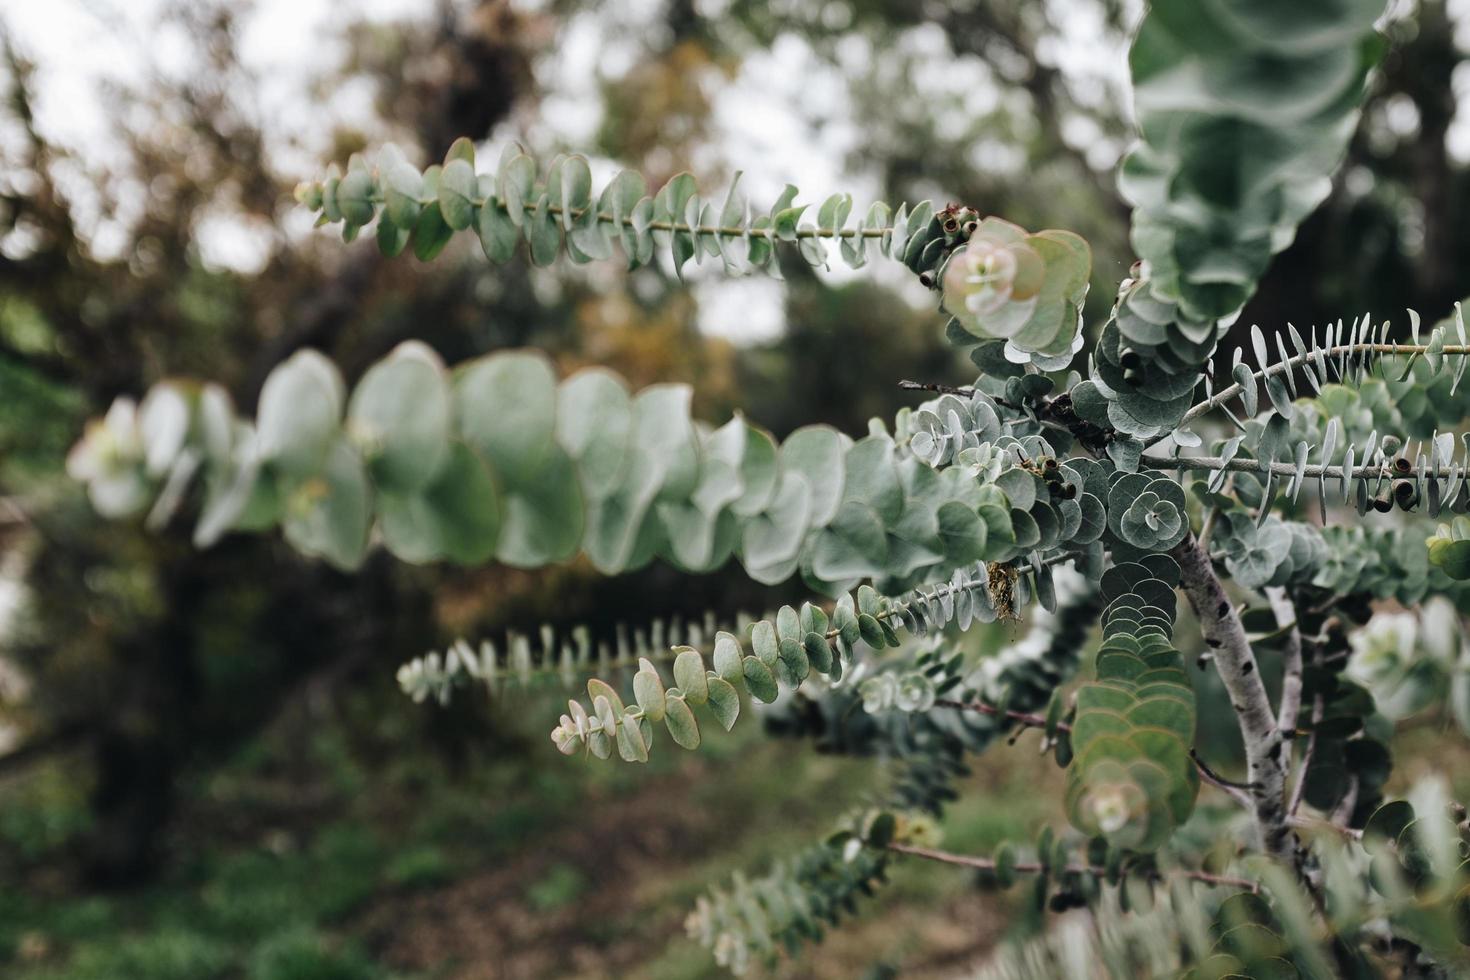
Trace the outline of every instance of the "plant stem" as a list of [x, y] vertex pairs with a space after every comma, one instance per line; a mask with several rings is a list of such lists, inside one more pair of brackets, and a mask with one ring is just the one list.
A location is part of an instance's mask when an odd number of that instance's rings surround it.
[[972, 397], [975, 392], [974, 386], [954, 386], [940, 383], [928, 382], [921, 382], [910, 380], [901, 380], [897, 383], [899, 388], [904, 390], [925, 391], [941, 394], [950, 394], [960, 397]]
[[[896, 226], [865, 228], [804, 227], [792, 229], [790, 236], [782, 236], [773, 226], [759, 227], [748, 226], [694, 225], [679, 221], [651, 220], [644, 225], [647, 229], [695, 235], [710, 235], [729, 238], [757, 238], [775, 241], [823, 238], [878, 239], [896, 231]], [[547, 206], [545, 213], [559, 217], [569, 212], [573, 222], [583, 219], [592, 207], [570, 208], [552, 204]], [[632, 228], [638, 227], [630, 215], [619, 218], [610, 213], [598, 211], [596, 217], [597, 222]], [[468, 198], [470, 204], [478, 208], [493, 207], [510, 215], [510, 210], [502, 200], [492, 196], [484, 198]], [[534, 201], [524, 201], [521, 209], [528, 215], [534, 215], [538, 206]], [[438, 198], [421, 198], [416, 201], [422, 208], [438, 202]], [[369, 199], [375, 204], [385, 203], [384, 197], [375, 194]]]
[[1303, 686], [1303, 647], [1301, 634], [1297, 625], [1298, 617], [1294, 603], [1283, 587], [1267, 587], [1264, 591], [1279, 627], [1288, 629], [1283, 655], [1283, 671], [1277, 721], [1278, 731], [1282, 734], [1281, 753], [1281, 766], [1284, 772], [1290, 768], [1292, 750], [1290, 736], [1296, 729], [1301, 706]]
[[[1288, 462], [1273, 462], [1241, 457], [1198, 456], [1192, 457], [1145, 454], [1140, 459], [1141, 466], [1161, 470], [1192, 470], [1218, 472], [1222, 470], [1234, 472], [1265, 473], [1269, 470], [1280, 476], [1294, 477], [1298, 470], [1295, 464]], [[1347, 474], [1348, 478], [1383, 478], [1414, 477], [1418, 471], [1412, 466], [1405, 470], [1398, 470], [1390, 465], [1391, 460], [1378, 463], [1366, 463], [1356, 466]], [[1343, 478], [1344, 465], [1308, 464], [1300, 468], [1304, 478]], [[1442, 470], [1437, 475], [1431, 466], [1421, 474], [1445, 479], [1450, 475]]]
[[[887, 845], [888, 850], [933, 861], [985, 871], [994, 871], [997, 863], [992, 859], [960, 854], [919, 846], [895, 842]], [[1259, 889], [1258, 883], [1250, 879], [1220, 875], [1188, 869], [1176, 869], [1165, 872], [1150, 870], [1146, 875], [1156, 880], [1168, 877], [1186, 878], [1217, 886], [1242, 888], [1256, 893]], [[1102, 879], [1107, 873], [1106, 868], [1085, 864], [1068, 864], [1060, 866], [1051, 866], [1049, 870], [1061, 873], [1084, 874]], [[1011, 869], [1018, 873], [1039, 873], [1049, 868], [1038, 862], [1017, 862]]]
[[1235, 710], [1246, 751], [1248, 791], [1252, 803], [1261, 847], [1268, 855], [1289, 863], [1293, 868], [1301, 868], [1300, 844], [1290, 827], [1285, 806], [1285, 771], [1281, 761], [1282, 736], [1242, 624], [1207, 555], [1192, 534], [1171, 551], [1181, 570], [1181, 584], [1193, 608]]
[[[1429, 345], [1360, 342], [1340, 345], [1296, 355], [1254, 372], [1253, 377], [1257, 383], [1267, 377], [1291, 370], [1312, 360], [1316, 360], [1324, 376], [1328, 358], [1340, 358], [1359, 354], [1372, 353], [1392, 355], [1414, 355], [1428, 353]], [[1242, 392], [1243, 386], [1237, 382], [1221, 390], [1206, 400], [1188, 409], [1179, 425], [1184, 425]], [[1446, 355], [1470, 355], [1470, 345], [1444, 345], [1438, 353]]]
[[[971, 711], [992, 716], [1001, 716], [1027, 727], [1045, 728], [1048, 720], [1042, 715], [1009, 710], [1003, 712], [997, 707], [978, 700], [972, 701], [961, 701], [950, 699], [937, 699], [934, 703], [935, 707]], [[1060, 721], [1056, 725], [1056, 730], [1062, 732], [1070, 732], [1072, 726]]]

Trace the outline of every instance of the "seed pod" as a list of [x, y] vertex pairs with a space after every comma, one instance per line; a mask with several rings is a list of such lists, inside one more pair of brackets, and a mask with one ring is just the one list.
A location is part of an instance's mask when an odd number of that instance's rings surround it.
[[1412, 464], [1408, 458], [1402, 455], [1395, 458], [1392, 465], [1396, 473], [1403, 474], [1408, 474], [1412, 469]]
[[1401, 509], [1409, 510], [1418, 502], [1418, 492], [1412, 480], [1400, 479], [1393, 482], [1392, 490], [1393, 499]]
[[924, 272], [919, 275], [919, 282], [926, 288], [932, 288], [934, 284], [934, 276], [929, 272]]
[[1135, 370], [1141, 368], [1143, 364], [1143, 360], [1140, 354], [1130, 348], [1120, 351], [1119, 359], [1119, 363], [1126, 370]]
[[974, 233], [978, 226], [978, 222], [972, 219], [973, 220], [966, 221], [962, 227], [963, 233], [968, 237]]
[[1392, 510], [1393, 504], [1387, 497], [1376, 497], [1373, 502], [1372, 505], [1375, 510], [1381, 513], [1387, 513]]

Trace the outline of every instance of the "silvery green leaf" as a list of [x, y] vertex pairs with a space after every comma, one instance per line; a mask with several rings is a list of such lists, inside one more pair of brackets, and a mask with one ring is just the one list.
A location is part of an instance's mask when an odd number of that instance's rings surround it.
[[692, 750], [698, 748], [701, 740], [698, 725], [691, 710], [683, 697], [672, 695], [666, 697], [665, 717], [664, 722], [675, 742], [685, 749]]

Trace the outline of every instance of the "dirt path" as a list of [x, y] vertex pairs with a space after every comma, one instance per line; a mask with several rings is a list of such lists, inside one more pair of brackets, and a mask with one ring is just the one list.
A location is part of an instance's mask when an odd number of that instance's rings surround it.
[[[631, 798], [590, 803], [594, 817], [529, 843], [516, 857], [432, 891], [398, 895], [378, 901], [352, 929], [391, 966], [441, 980], [521, 980], [648, 976], [648, 964], [682, 936], [691, 868], [741, 845], [729, 832], [729, 817], [692, 804], [679, 805], [688, 780], [671, 774], [653, 778]], [[808, 978], [858, 976], [880, 957], [898, 957], [910, 977], [956, 973], [994, 946], [1008, 918], [1004, 900], [964, 889], [960, 878], [956, 895], [933, 904], [884, 901], [882, 913], [859, 916], [796, 961], [782, 965], [776, 975]], [[574, 898], [551, 908], [538, 908], [527, 887], [567, 868], [575, 869], [584, 886]], [[721, 976], [704, 952], [689, 948], [691, 969]], [[810, 837], [801, 831], [788, 842], [794, 849]]]

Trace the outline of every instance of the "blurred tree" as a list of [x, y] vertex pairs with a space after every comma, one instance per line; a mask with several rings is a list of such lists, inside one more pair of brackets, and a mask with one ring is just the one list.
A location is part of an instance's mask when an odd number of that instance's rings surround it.
[[[199, 70], [113, 93], [124, 158], [102, 164], [69, 156], [35, 125], [31, 67], [6, 40], [4, 124], [15, 133], [0, 150], [0, 548], [24, 556], [33, 605], [5, 654], [33, 675], [32, 698], [11, 712], [28, 730], [31, 748], [0, 761], [10, 771], [61, 745], [82, 749], [94, 765], [95, 828], [85, 853], [96, 875], [118, 881], [150, 868], [182, 773], [207, 768], [256, 730], [301, 707], [305, 692], [350, 679], [370, 658], [399, 658], [411, 639], [580, 617], [604, 627], [629, 611], [761, 604], [764, 593], [715, 576], [690, 582], [657, 567], [607, 583], [574, 569], [544, 574], [396, 569], [380, 561], [350, 581], [253, 538], [196, 554], [179, 531], [157, 537], [95, 522], [58, 477], [63, 454], [85, 416], [171, 372], [222, 378], [248, 411], [269, 368], [303, 345], [325, 348], [352, 376], [404, 338], [423, 338], [452, 362], [501, 346], [535, 344], [556, 351], [566, 369], [596, 359], [637, 382], [695, 380], [706, 418], [739, 407], [778, 434], [820, 420], [853, 430], [911, 400], [848, 366], [882, 364], [888, 376], [965, 381], [966, 365], [938, 342], [939, 317], [876, 284], [846, 285], [790, 267], [781, 339], [741, 349], [700, 335], [696, 307], [663, 270], [493, 271], [476, 256], [426, 267], [379, 261], [371, 241], [344, 250], [287, 232], [289, 176], [273, 169], [269, 130], [250, 101], [260, 82], [239, 59], [239, 13], [219, 1], [170, 8], [194, 46]], [[1114, 72], [1107, 66], [1062, 69], [1080, 17], [1103, 43], [1122, 45], [1131, 5], [1113, 2], [940, 4], [891, 0], [698, 3], [671, 0], [650, 24], [619, 25], [626, 11], [566, 0], [533, 14], [503, 0], [444, 2], [425, 19], [347, 25], [348, 59], [320, 73], [318, 95], [355, 76], [370, 81], [378, 112], [370, 134], [343, 128], [330, 134], [329, 158], [390, 137], [421, 159], [436, 159], [456, 134], [504, 139], [555, 83], [548, 68], [569, 22], [594, 16], [635, 53], [627, 70], [600, 74], [600, 153], [643, 168], [654, 182], [696, 163], [713, 184], [721, 157], [712, 97], [752, 57], [793, 39], [832, 69], [850, 93], [852, 119], [837, 119], [825, 103], [794, 107], [812, 124], [847, 123], [862, 133], [845, 165], [892, 199], [948, 195], [1033, 226], [1067, 225], [1093, 242], [1098, 283], [1114, 283], [1132, 259], [1110, 170], [1128, 135]], [[1446, 144], [1457, 105], [1446, 93], [1462, 57], [1445, 4], [1427, 0], [1415, 35], [1388, 62], [1335, 194], [1276, 265], [1243, 320], [1279, 324], [1299, 310], [1403, 307], [1412, 293], [1428, 317], [1462, 292], [1468, 234], [1454, 218], [1466, 172]], [[201, 259], [201, 227], [220, 214], [259, 233], [267, 251], [258, 273], [213, 269]], [[83, 182], [112, 216], [126, 195], [143, 203], [116, 258], [95, 251], [60, 173]], [[1102, 286], [1089, 297], [1089, 321], [1098, 323], [1114, 297]], [[430, 726], [484, 723], [471, 717], [435, 717]]]
[[[69, 158], [110, 213], [118, 209], [128, 181], [143, 185], [142, 206], [119, 258], [98, 256], [77, 226], [74, 204], [57, 183], [57, 162], [67, 157], [34, 124], [31, 67], [7, 40], [8, 110], [19, 131], [0, 212], [0, 341], [7, 398], [0, 412], [0, 481], [30, 513], [31, 534], [11, 534], [9, 545], [26, 551], [30, 600], [8, 655], [34, 675], [33, 696], [24, 711], [37, 747], [82, 747], [93, 762], [93, 827], [82, 856], [97, 879], [121, 882], [151, 868], [182, 768], [210, 764], [282, 709], [281, 698], [318, 675], [341, 676], [372, 653], [429, 627], [423, 590], [405, 590], [385, 565], [354, 581], [243, 540], [200, 555], [180, 530], [158, 539], [96, 524], [57, 481], [66, 436], [89, 411], [173, 371], [210, 371], [230, 384], [239, 403], [251, 404], [268, 367], [300, 346], [345, 347], [369, 359], [427, 318], [450, 329], [467, 315], [433, 315], [466, 292], [462, 284], [426, 290], [411, 311], [397, 308], [408, 275], [388, 271], [365, 249], [334, 271], [311, 251], [291, 244], [280, 224], [291, 178], [271, 171], [262, 122], [248, 106], [258, 82], [238, 59], [238, 24], [228, 4], [173, 8], [203, 66], [185, 79], [114, 92], [125, 157], [107, 167]], [[524, 64], [486, 41], [498, 28], [473, 18], [441, 20], [426, 57], [445, 70], [425, 73], [417, 94], [430, 108], [411, 116], [430, 147], [446, 132], [487, 131], [524, 85]], [[269, 229], [270, 256], [258, 276], [210, 269], [199, 258], [200, 225], [223, 206], [238, 221]], [[453, 26], [480, 25], [480, 35], [455, 40]], [[500, 94], [489, 107], [475, 92]]]

